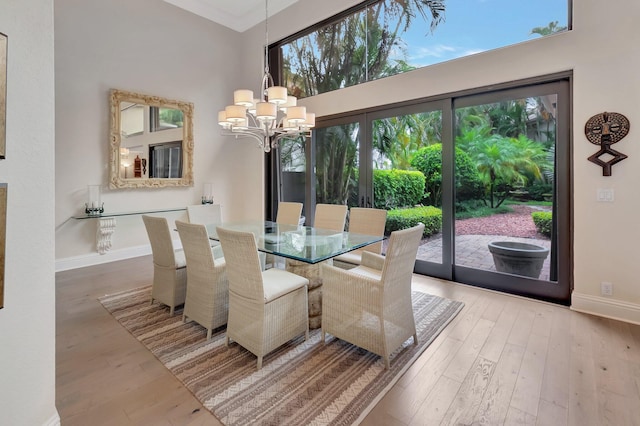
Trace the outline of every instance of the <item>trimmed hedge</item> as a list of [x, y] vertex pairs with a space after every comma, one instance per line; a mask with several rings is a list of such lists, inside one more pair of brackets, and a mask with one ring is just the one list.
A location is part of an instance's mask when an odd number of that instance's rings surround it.
[[[426, 177], [425, 198], [423, 204], [438, 206], [442, 204], [442, 143], [437, 143], [419, 149], [414, 155], [410, 162], [411, 166], [417, 170], [421, 171]], [[484, 194], [484, 186], [479, 176], [476, 164], [467, 153], [456, 147], [455, 152], [455, 172], [456, 176], [455, 183], [456, 198], [457, 202], [476, 199], [482, 199]]]
[[425, 225], [423, 236], [426, 237], [440, 232], [442, 227], [442, 211], [438, 208], [431, 206], [418, 207], [392, 210], [388, 211], [387, 216], [385, 230], [385, 234], [389, 235], [392, 231], [409, 228], [414, 226], [421, 222]]
[[374, 207], [387, 210], [402, 207], [413, 206], [420, 203], [424, 196], [425, 182], [425, 178], [424, 174], [418, 171], [411, 171], [395, 169], [389, 170], [374, 170], [373, 174], [374, 188]]
[[537, 232], [548, 237], [551, 237], [552, 221], [552, 212], [533, 212], [531, 215], [537, 230]]

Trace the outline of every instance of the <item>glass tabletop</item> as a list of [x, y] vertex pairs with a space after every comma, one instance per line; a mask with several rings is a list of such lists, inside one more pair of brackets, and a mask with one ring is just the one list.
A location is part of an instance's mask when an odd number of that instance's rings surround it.
[[253, 233], [259, 250], [268, 253], [312, 264], [317, 263], [365, 246], [381, 241], [384, 237], [345, 232], [341, 232], [304, 226], [281, 225], [271, 221], [257, 222], [229, 222], [207, 225], [209, 237], [214, 240], [219, 240], [216, 230], [217, 226], [233, 230]]

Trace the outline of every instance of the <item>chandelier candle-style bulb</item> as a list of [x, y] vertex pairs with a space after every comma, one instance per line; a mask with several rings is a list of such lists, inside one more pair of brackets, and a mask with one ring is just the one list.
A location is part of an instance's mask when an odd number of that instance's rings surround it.
[[260, 120], [272, 120], [276, 118], [277, 114], [277, 106], [275, 103], [267, 102], [258, 102], [256, 109], [256, 118]]
[[225, 108], [226, 118], [226, 122], [237, 123], [243, 122], [246, 118], [246, 107], [238, 105], [230, 105]]
[[287, 88], [280, 86], [272, 86], [267, 88], [267, 93], [268, 101], [277, 104], [277, 105], [287, 103]]
[[253, 104], [253, 91], [251, 90], [242, 89], [234, 91], [234, 105], [241, 105], [247, 107], [251, 107]]

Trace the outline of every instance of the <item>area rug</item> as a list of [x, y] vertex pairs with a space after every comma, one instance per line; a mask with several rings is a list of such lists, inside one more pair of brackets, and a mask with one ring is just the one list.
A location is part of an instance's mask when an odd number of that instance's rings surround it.
[[149, 304], [151, 287], [144, 287], [98, 298], [103, 306], [134, 336], [146, 347], [180, 380], [213, 415], [226, 425], [349, 425], [358, 424], [463, 307], [463, 303], [419, 292], [411, 293], [419, 343], [416, 347], [409, 338], [391, 357], [391, 368], [386, 370], [380, 357], [331, 336], [322, 345], [320, 330], [312, 330], [307, 341], [302, 338], [292, 341], [264, 357], [262, 370], [256, 370], [256, 357], [235, 343], [225, 347], [225, 328], [215, 331], [211, 340], [206, 341], [206, 331], [195, 322], [183, 323], [181, 308], [171, 317], [167, 307], [158, 303]]

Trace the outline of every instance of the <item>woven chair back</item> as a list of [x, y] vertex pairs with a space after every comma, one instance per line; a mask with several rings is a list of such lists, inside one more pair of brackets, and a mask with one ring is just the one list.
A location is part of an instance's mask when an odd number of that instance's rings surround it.
[[205, 278], [214, 273], [215, 261], [211, 247], [209, 237], [205, 225], [188, 223], [180, 221], [176, 221], [176, 225], [181, 240], [187, 263], [187, 272], [188, 280], [192, 280], [192, 277], [197, 280]]
[[344, 231], [347, 212], [347, 205], [321, 204], [317, 204], [316, 206], [314, 220], [314, 227], [317, 228], [332, 230], [340, 232]]
[[153, 261], [156, 265], [169, 268], [176, 266], [175, 253], [171, 233], [167, 219], [163, 217], [158, 217], [146, 215], [142, 216], [150, 242], [152, 251]]
[[389, 244], [387, 248], [385, 261], [382, 272], [382, 280], [385, 286], [385, 296], [392, 296], [386, 292], [393, 290], [388, 287], [392, 284], [399, 287], [410, 286], [418, 249], [424, 228], [424, 224], [420, 223], [413, 227], [392, 232], [389, 240]]
[[217, 224], [222, 222], [221, 204], [201, 204], [199, 205], [191, 205], [187, 206], [187, 211], [189, 223], [206, 225], [213, 224]]
[[295, 226], [298, 225], [301, 215], [303, 204], [296, 202], [279, 202], [276, 220], [277, 224], [291, 225]]
[[225, 258], [227, 274], [229, 282], [229, 291], [251, 300], [260, 300], [264, 302], [264, 292], [261, 265], [255, 240], [254, 234], [250, 232], [240, 232], [218, 227], [217, 231]]
[[[349, 216], [349, 223], [348, 228], [350, 232], [368, 235], [380, 236], [384, 235], [387, 211], [382, 209], [365, 208], [354, 207], [350, 209]], [[380, 254], [382, 250], [382, 241], [365, 247], [361, 250]]]

